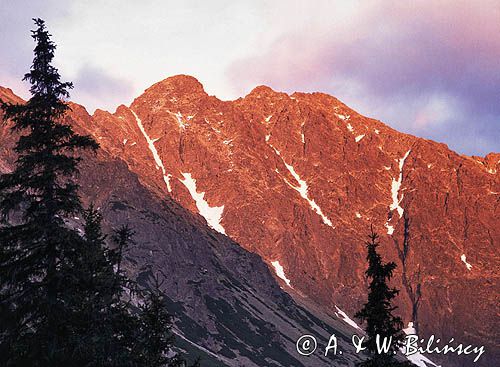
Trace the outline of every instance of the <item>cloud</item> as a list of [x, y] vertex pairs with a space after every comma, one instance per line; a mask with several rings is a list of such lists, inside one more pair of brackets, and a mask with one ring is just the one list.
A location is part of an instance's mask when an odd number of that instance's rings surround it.
[[482, 132], [494, 130], [500, 119], [500, 31], [500, 3], [493, 1], [466, 2], [460, 1], [383, 2], [369, 1], [356, 9], [350, 22], [339, 28], [334, 24], [306, 32], [296, 29], [280, 35], [265, 49], [233, 63], [226, 74], [238, 90], [248, 89], [250, 85], [266, 83], [279, 90], [318, 90], [332, 93], [363, 113], [382, 119], [403, 130], [450, 143], [453, 148], [469, 153], [484, 153], [493, 148], [500, 137], [499, 130], [488, 137], [484, 135], [479, 146], [463, 146], [462, 132], [479, 138]]
[[76, 78], [73, 82], [74, 88], [71, 93], [72, 100], [85, 106], [90, 113], [98, 108], [111, 110], [120, 104], [130, 103], [134, 95], [134, 91], [133, 82], [113, 76], [109, 71], [87, 64], [82, 67], [79, 71]]
[[27, 90], [28, 86], [20, 81], [29, 69], [33, 56], [32, 52], [34, 47], [34, 43], [30, 31], [35, 27], [32, 18], [41, 18], [46, 20], [50, 24], [59, 22], [58, 20], [68, 15], [65, 7], [61, 7], [56, 0], [37, 1], [27, 0], [1, 0], [0, 5], [0, 48], [2, 52], [0, 59], [0, 84], [13, 88], [18, 93], [24, 97], [28, 96]]
[[[65, 25], [68, 19], [74, 19], [74, 4], [66, 3], [64, 7], [59, 0], [49, 0], [42, 2], [27, 0], [3, 0], [0, 4], [0, 47], [3, 51], [0, 60], [0, 85], [12, 88], [15, 93], [26, 99], [30, 97], [28, 83], [22, 81], [23, 75], [29, 71], [33, 56], [34, 41], [30, 36], [34, 25], [32, 18], [41, 18], [45, 20], [49, 31], [52, 35], [52, 39], [58, 47], [54, 61], [55, 66], [59, 68], [62, 75], [63, 80], [69, 79], [66, 75], [65, 61], [64, 50], [68, 43], [65, 38]], [[130, 82], [111, 75], [112, 69], [108, 71], [88, 63], [74, 65], [76, 72], [70, 73], [75, 87], [71, 92], [72, 99], [84, 105], [90, 111], [99, 108], [112, 108], [131, 99], [133, 89]]]
[[498, 0], [452, 1], [330, 0], [300, 1], [278, 0], [200, 1], [149, 0], [145, 2], [54, 0], [0, 0], [0, 84], [13, 88], [15, 92], [25, 97], [27, 88], [20, 80], [31, 64], [33, 44], [28, 31], [33, 28], [31, 17], [44, 17], [58, 47], [55, 60], [63, 79], [76, 82], [72, 97], [92, 110], [96, 107], [114, 109], [117, 104], [128, 102], [153, 83], [170, 75], [182, 73], [196, 76], [209, 92], [227, 100], [239, 97], [261, 83], [283, 91], [321, 91], [333, 94], [360, 112], [380, 119], [401, 130], [447, 143], [459, 152], [483, 154], [490, 150], [498, 150], [500, 109], [500, 63], [500, 4]]

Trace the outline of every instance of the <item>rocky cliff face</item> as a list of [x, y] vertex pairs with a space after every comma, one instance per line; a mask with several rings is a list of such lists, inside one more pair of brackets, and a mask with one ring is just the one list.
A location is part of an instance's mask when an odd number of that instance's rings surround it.
[[[134, 243], [126, 252], [126, 264], [129, 274], [145, 287], [149, 286], [155, 275], [159, 276], [169, 304], [169, 310], [174, 314], [177, 337], [176, 345], [189, 353], [192, 358], [201, 356], [203, 366], [247, 366], [251, 367], [270, 366], [351, 366], [362, 357], [355, 354], [349, 339], [354, 330], [342, 319], [308, 306], [307, 299], [297, 302], [281, 289], [267, 266], [258, 255], [249, 252], [227, 237], [209, 228], [203, 218], [185, 209], [171, 198], [147, 187], [119, 156], [102, 149], [96, 154], [84, 154], [78, 178], [80, 193], [85, 206], [92, 202], [103, 213], [105, 232], [110, 233], [121, 225], [128, 224], [135, 230]], [[339, 337], [339, 347], [345, 352], [341, 355], [324, 357], [319, 352], [305, 359], [296, 352], [295, 341], [303, 334], [314, 334], [322, 347], [326, 346], [331, 333]], [[13, 147], [18, 135], [11, 132], [8, 123], [0, 126], [0, 174], [11, 170], [15, 158]], [[66, 120], [81, 132], [89, 128], [99, 137], [91, 118], [82, 107], [74, 104]], [[0, 100], [22, 104], [9, 90], [0, 88]], [[68, 225], [82, 229], [82, 219], [76, 216], [68, 220]]]
[[[321, 93], [289, 95], [258, 86], [246, 97], [228, 103], [207, 95], [198, 81], [190, 76], [176, 76], [155, 84], [129, 106], [120, 106], [114, 114], [98, 110], [90, 117], [81, 106], [72, 104], [71, 123], [94, 136], [100, 144], [109, 162], [120, 161], [124, 170], [133, 171], [153, 206], [165, 201], [171, 207], [177, 204], [204, 218], [209, 226], [260, 256], [277, 276], [285, 289], [297, 299], [307, 299], [333, 315], [339, 307], [352, 315], [364, 301], [366, 295], [364, 242], [372, 224], [381, 236], [383, 256], [398, 263], [394, 286], [400, 288], [399, 305], [404, 322], [414, 322], [422, 338], [434, 334], [447, 341], [452, 337], [463, 343], [486, 345], [487, 352], [480, 362], [487, 367], [497, 362], [498, 338], [497, 314], [500, 224], [498, 218], [500, 154], [493, 153], [483, 158], [457, 155], [444, 145], [397, 132], [380, 122], [360, 115], [333, 97]], [[469, 357], [448, 357], [447, 365], [468, 366], [472, 363]], [[121, 201], [130, 190], [123, 185], [107, 183], [116, 190], [121, 189]], [[158, 235], [145, 241], [157, 245], [165, 234]], [[141, 195], [137, 194], [135, 210], [141, 212]], [[90, 175], [88, 183], [94, 183], [99, 178]], [[267, 269], [259, 268], [258, 273], [267, 274]], [[227, 241], [223, 235], [215, 241]], [[148, 249], [136, 249], [147, 255]]]

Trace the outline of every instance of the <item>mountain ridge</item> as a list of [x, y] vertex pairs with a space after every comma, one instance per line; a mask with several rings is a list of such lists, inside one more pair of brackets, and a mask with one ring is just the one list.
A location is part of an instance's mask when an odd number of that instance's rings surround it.
[[[258, 85], [245, 95], [234, 99], [224, 100], [219, 98], [216, 94], [212, 95], [208, 94], [205, 90], [202, 83], [195, 77], [187, 74], [179, 74], [167, 77], [153, 84], [144, 90], [143, 94], [150, 92], [155, 92], [162, 87], [166, 85], [166, 92], [180, 90], [184, 92], [195, 89], [196, 94], [206, 97], [214, 98], [220, 102], [236, 102], [257, 95], [265, 95], [269, 96], [284, 95], [290, 98], [295, 98], [298, 96], [319, 96], [331, 99], [352, 111], [355, 112], [339, 99], [328, 93], [324, 92], [303, 92], [297, 91], [290, 93], [275, 90], [271, 87], [264, 84]], [[500, 152], [491, 152], [487, 153], [483, 156], [469, 155], [457, 152], [452, 149], [444, 142], [438, 142], [431, 139], [424, 138], [413, 134], [401, 132], [391, 127], [387, 124], [373, 117], [366, 117], [382, 124], [387, 128], [399, 133], [438, 144], [442, 144], [451, 151], [461, 156], [475, 158], [479, 158], [486, 159], [487, 156], [500, 154]], [[120, 107], [128, 107], [121, 103], [113, 113], [102, 109], [95, 110], [104, 111], [113, 114]]]
[[[170, 197], [192, 212], [202, 215], [210, 226], [225, 233], [248, 250], [259, 254], [290, 293], [299, 292], [333, 313], [337, 304], [351, 314], [357, 310], [365, 295], [363, 234], [372, 223], [382, 235], [384, 257], [397, 262], [396, 286], [402, 290], [398, 303], [405, 322], [419, 323], [422, 336], [436, 334], [476, 343], [485, 342], [492, 349], [497, 347], [498, 333], [495, 328], [495, 295], [498, 289], [498, 256], [495, 252], [498, 236], [499, 153], [491, 153], [482, 158], [459, 155], [443, 144], [398, 132], [379, 121], [362, 116], [334, 97], [321, 93], [281, 93], [264, 86], [254, 88], [247, 96], [231, 101], [222, 101], [206, 93], [195, 78], [184, 75], [165, 79], [151, 86], [128, 107], [121, 105], [113, 114], [97, 110], [92, 117], [75, 105], [71, 118], [76, 125], [95, 137], [106, 152], [123, 160], [145, 186], [161, 198]], [[473, 317], [467, 310], [472, 306], [480, 314]], [[460, 366], [460, 359], [449, 359], [451, 365]], [[494, 353], [488, 361], [498, 359]], [[409, 226], [403, 225], [407, 217]]]
[[[83, 153], [77, 179], [83, 204], [87, 207], [91, 202], [103, 215], [103, 229], [107, 234], [127, 223], [135, 232], [132, 243], [125, 253], [123, 268], [139, 285], [147, 288], [153, 284], [155, 275], [160, 276], [169, 312], [173, 313], [175, 331], [178, 336], [175, 345], [182, 350], [189, 350], [189, 357], [202, 356], [204, 366], [259, 367], [264, 365], [305, 367], [310, 365], [320, 367], [334, 365], [351, 366], [363, 357], [355, 354], [352, 346], [347, 341], [351, 328], [341, 320], [317, 311], [311, 312], [280, 289], [268, 268], [258, 255], [248, 252], [229, 238], [209, 229], [200, 217], [190, 212], [168, 197], [161, 197], [140, 182], [138, 175], [129, 170], [126, 162], [102, 149], [95, 154]], [[295, 341], [304, 333], [314, 334], [324, 346], [333, 332], [341, 338], [339, 342], [344, 352], [343, 356], [324, 358], [320, 353], [305, 360], [295, 351]], [[10, 122], [0, 125], [0, 173], [10, 172], [15, 161], [13, 148], [19, 132], [10, 132]], [[66, 220], [67, 225], [82, 231], [84, 223], [79, 215]], [[81, 124], [91, 122], [83, 116], [78, 123], [69, 115], [65, 119], [81, 132], [85, 132]], [[73, 105], [73, 113], [83, 113], [84, 109]]]
[[[274, 94], [283, 94], [292, 98], [296, 95], [322, 95], [330, 98], [334, 98], [345, 106], [348, 106], [330, 94], [325, 92], [304, 92], [296, 91], [292, 93], [289, 93], [277, 91], [266, 85], [258, 85], [245, 95], [233, 99], [225, 100], [221, 99], [215, 95], [210, 95], [205, 91], [201, 82], [195, 77], [188, 74], [176, 74], [178, 75], [169, 76], [145, 89], [143, 94], [155, 86], [167, 83], [171, 80], [192, 80], [192, 84], [197, 86], [197, 88], [201, 87], [202, 95], [214, 98], [221, 102], [235, 102], [246, 98], [261, 91], [268, 91]], [[401, 132], [391, 127], [387, 124], [373, 117], [367, 117], [373, 120], [380, 122], [388, 128], [403, 134], [416, 138], [443, 145], [448, 149], [460, 156], [476, 159], [489, 160], [494, 159], [500, 152], [491, 151], [483, 156], [479, 156], [474, 154], [470, 155], [464, 153], [460, 153], [452, 149], [444, 142], [438, 142], [434, 140], [421, 137], [413, 134]], [[16, 101], [18, 104], [26, 101], [18, 96], [11, 88], [2, 86], [0, 84], [0, 96], [5, 100]], [[115, 114], [119, 108], [128, 107], [124, 104], [121, 104], [116, 107], [114, 112], [111, 112], [105, 109], [100, 108], [96, 108], [94, 113], [90, 113], [83, 104], [75, 102], [70, 102], [71, 104], [85, 109], [86, 113], [93, 118], [96, 113], [104, 113]], [[490, 156], [494, 157], [491, 159], [486, 158]]]

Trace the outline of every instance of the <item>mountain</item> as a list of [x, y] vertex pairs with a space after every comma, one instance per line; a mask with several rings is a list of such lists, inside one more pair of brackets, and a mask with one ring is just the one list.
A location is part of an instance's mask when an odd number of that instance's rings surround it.
[[[97, 110], [91, 117], [83, 107], [73, 104], [67, 121], [97, 139], [103, 149], [82, 173], [83, 198], [100, 204], [110, 227], [128, 219], [138, 230], [138, 246], [130, 250], [131, 271], [141, 275], [143, 267], [178, 269], [165, 291], [196, 324], [214, 332], [202, 340], [192, 341], [214, 351], [222, 335], [237, 332], [231, 329], [216, 330], [224, 316], [216, 314], [222, 309], [244, 321], [239, 305], [246, 296], [251, 315], [278, 327], [273, 331], [282, 338], [283, 355], [298, 357], [293, 344], [302, 329], [297, 324], [301, 318], [291, 317], [297, 328], [285, 334], [276, 322], [283, 316], [306, 312], [310, 320], [316, 317], [337, 329], [344, 327], [337, 321], [355, 313], [366, 298], [364, 242], [372, 224], [381, 236], [381, 254], [398, 265], [393, 285], [401, 289], [397, 304], [405, 323], [413, 322], [423, 339], [433, 334], [446, 341], [452, 338], [464, 344], [485, 345], [487, 351], [475, 366], [491, 366], [498, 362], [498, 284], [500, 224], [498, 219], [500, 154], [494, 152], [484, 157], [469, 157], [455, 153], [442, 144], [397, 132], [379, 121], [362, 116], [331, 96], [320, 93], [278, 93], [263, 85], [236, 101], [222, 101], [205, 93], [201, 84], [192, 77], [181, 75], [163, 80], [144, 91], [130, 106], [121, 106], [113, 113]], [[431, 357], [451, 366], [472, 366], [471, 357], [450, 355]], [[250, 305], [258, 298], [278, 313], [264, 316]], [[10, 153], [2, 141], [0, 157], [7, 162]], [[230, 299], [230, 308], [205, 298]], [[243, 283], [244, 292], [232, 288], [233, 278]], [[222, 273], [229, 284], [216, 282], [213, 275]], [[270, 268], [290, 297], [275, 285]], [[236, 338], [252, 350], [248, 335]], [[181, 280], [178, 274], [190, 274], [190, 283]], [[280, 307], [280, 300], [286, 300], [286, 313]], [[295, 365], [280, 359], [280, 365]], [[200, 295], [195, 290], [201, 280]]]
[[[356, 355], [350, 340], [353, 330], [344, 317], [331, 316], [304, 300], [296, 301], [281, 289], [267, 266], [258, 255], [249, 252], [227, 237], [209, 228], [201, 217], [185, 209], [168, 196], [161, 196], [143, 184], [122, 159], [102, 149], [96, 154], [84, 154], [78, 178], [83, 205], [93, 203], [103, 214], [103, 226], [107, 233], [125, 224], [129, 224], [135, 232], [134, 243], [125, 254], [126, 271], [144, 287], [151, 286], [154, 275], [159, 275], [169, 308], [175, 317], [176, 346], [188, 352], [191, 358], [201, 356], [203, 366], [259, 367], [264, 366], [301, 367], [352, 366], [363, 357]], [[337, 335], [342, 355], [324, 357], [320, 352], [306, 358], [297, 353], [295, 343], [304, 333], [316, 336], [319, 346], [326, 346], [331, 335]], [[8, 123], [0, 125], [0, 173], [11, 171], [15, 158], [13, 148], [18, 135], [11, 132]], [[71, 104], [72, 111], [66, 118], [80, 132], [92, 125], [92, 119], [81, 106]], [[15, 103], [24, 103], [10, 91], [0, 87], [0, 100]], [[76, 216], [69, 219], [67, 224], [79, 230], [83, 228], [83, 219]]]

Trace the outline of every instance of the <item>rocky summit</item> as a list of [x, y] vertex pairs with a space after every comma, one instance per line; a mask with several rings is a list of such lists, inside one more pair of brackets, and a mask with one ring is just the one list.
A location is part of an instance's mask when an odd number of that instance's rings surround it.
[[[72, 103], [66, 120], [79, 131], [93, 135], [102, 148], [96, 156], [88, 156], [81, 171], [82, 197], [86, 203], [93, 202], [102, 208], [108, 229], [128, 221], [136, 230], [136, 244], [128, 253], [130, 272], [146, 284], [155, 272], [165, 272], [167, 281], [164, 287], [178, 318], [177, 327], [187, 348], [196, 348], [216, 365], [241, 366], [296, 366], [351, 365], [360, 358], [349, 349], [349, 339], [355, 325], [350, 318], [366, 300], [365, 244], [371, 225], [380, 236], [382, 256], [398, 265], [392, 285], [401, 290], [396, 302], [405, 324], [412, 323], [422, 339], [435, 335], [446, 342], [452, 338], [459, 343], [485, 346], [486, 352], [476, 366], [493, 366], [499, 357], [498, 298], [499, 243], [500, 153], [491, 153], [484, 157], [459, 155], [442, 144], [395, 131], [380, 121], [364, 117], [332, 96], [320, 93], [280, 93], [262, 85], [235, 101], [223, 101], [207, 94], [195, 78], [179, 74], [151, 86], [129, 106], [120, 105], [114, 113], [98, 110], [92, 116], [81, 106]], [[327, 340], [331, 332], [343, 333], [346, 353], [331, 360], [319, 354], [306, 359], [295, 351], [295, 341], [301, 334], [314, 333]], [[15, 159], [12, 148], [15, 137], [6, 124], [0, 129], [0, 171], [7, 171]], [[471, 356], [427, 356], [447, 366], [472, 366]], [[23, 102], [9, 90], [0, 88], [1, 100]], [[82, 225], [77, 217], [72, 225]]]

